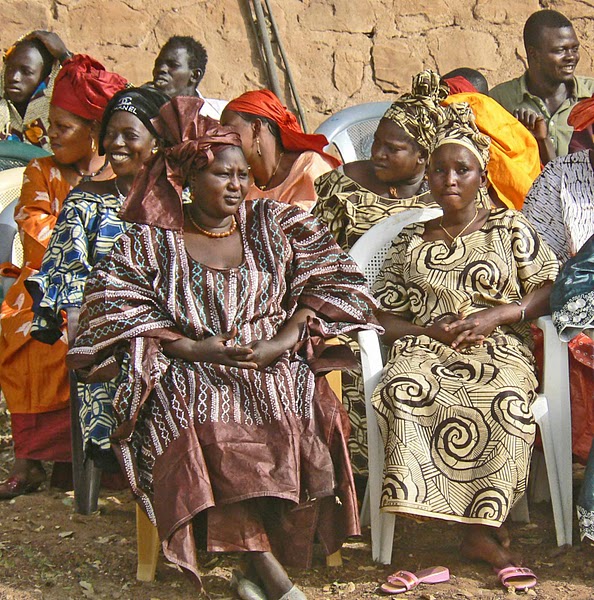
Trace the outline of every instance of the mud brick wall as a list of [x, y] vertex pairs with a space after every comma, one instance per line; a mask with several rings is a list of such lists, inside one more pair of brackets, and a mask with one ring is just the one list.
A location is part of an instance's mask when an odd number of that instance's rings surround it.
[[[460, 65], [478, 68], [484, 73], [492, 86], [522, 72], [526, 64], [521, 35], [523, 24], [531, 13], [542, 8], [553, 8], [564, 13], [573, 21], [582, 45], [582, 58], [577, 72], [581, 74], [594, 74], [594, 0], [299, 0], [270, 0], [311, 130], [328, 115], [344, 107], [367, 101], [387, 100], [409, 89], [411, 76], [422, 68], [432, 68], [444, 73]], [[137, 84], [150, 79], [152, 64], [160, 46], [173, 34], [191, 35], [204, 42], [209, 54], [209, 62], [201, 90], [206, 96], [230, 99], [249, 89], [265, 86], [267, 82], [255, 36], [247, 0], [1, 0], [0, 47], [7, 48], [19, 35], [40, 27], [58, 32], [73, 51], [89, 53]]]

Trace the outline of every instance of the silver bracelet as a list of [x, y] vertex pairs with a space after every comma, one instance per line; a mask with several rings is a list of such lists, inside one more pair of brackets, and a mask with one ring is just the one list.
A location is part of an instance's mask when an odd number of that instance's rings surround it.
[[515, 322], [520, 323], [521, 323], [525, 321], [525, 315], [526, 309], [522, 307], [522, 301], [516, 300], [514, 300], [511, 302], [517, 304], [520, 308], [521, 309], [520, 314], [520, 319]]

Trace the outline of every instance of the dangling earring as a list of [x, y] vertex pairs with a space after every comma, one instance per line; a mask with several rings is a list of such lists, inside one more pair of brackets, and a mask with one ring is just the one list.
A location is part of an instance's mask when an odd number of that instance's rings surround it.
[[260, 142], [259, 137], [256, 137], [256, 151], [258, 156], [262, 156], [262, 154], [260, 146]]
[[159, 150], [157, 146], [154, 146], [151, 150], [151, 154], [155, 155], [156, 154], [157, 154]]
[[187, 187], [182, 190], [182, 204], [184, 205], [188, 205], [193, 203], [193, 198], [190, 189]]
[[93, 154], [96, 154], [97, 152], [97, 144], [94, 138], [91, 137], [91, 149]]

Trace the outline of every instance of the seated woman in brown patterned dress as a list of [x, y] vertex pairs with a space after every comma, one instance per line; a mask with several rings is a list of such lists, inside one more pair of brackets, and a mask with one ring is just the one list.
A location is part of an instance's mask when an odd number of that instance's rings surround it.
[[480, 187], [486, 184], [489, 139], [477, 130], [468, 104], [451, 104], [446, 110], [446, 121], [439, 129], [427, 170], [431, 194], [443, 210], [443, 217], [405, 228], [392, 247], [374, 288], [382, 308], [378, 318], [387, 331], [383, 341], [391, 345], [389, 358], [373, 399], [386, 449], [381, 509], [418, 518], [436, 518], [461, 523], [465, 526], [461, 550], [466, 557], [486, 561], [497, 569], [502, 584], [528, 588], [537, 582], [531, 571], [517, 569], [504, 523], [513, 505], [525, 492], [536, 425], [531, 412], [537, 385], [528, 321], [549, 313], [549, 295], [558, 270], [556, 257], [521, 213], [503, 208], [484, 209], [478, 200]]
[[[110, 255], [96, 266], [87, 283], [76, 344], [70, 354], [72, 366], [83, 369], [93, 381], [121, 375], [113, 406], [120, 424], [113, 437], [133, 493], [158, 528], [166, 557], [192, 574], [199, 585], [194, 531], [209, 551], [246, 553], [251, 576], [265, 587], [259, 598], [295, 600], [306, 598], [291, 582], [279, 563], [309, 566], [314, 538], [329, 555], [337, 550], [346, 536], [358, 533], [357, 505], [346, 445], [348, 418], [320, 372], [321, 339], [361, 328], [379, 328], [372, 315], [373, 301], [354, 262], [339, 249], [325, 228], [302, 209], [266, 199], [244, 203], [250, 177], [238, 134], [199, 114], [201, 99], [177, 96], [164, 106], [153, 124], [166, 143], [137, 176], [120, 215], [134, 224], [117, 242]], [[181, 195], [184, 184], [189, 184], [193, 201], [182, 208]]]

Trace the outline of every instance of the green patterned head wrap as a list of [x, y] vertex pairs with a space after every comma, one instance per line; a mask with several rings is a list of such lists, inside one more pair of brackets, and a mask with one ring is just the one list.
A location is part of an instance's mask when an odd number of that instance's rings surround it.
[[484, 171], [489, 160], [489, 148], [491, 141], [490, 137], [480, 132], [476, 125], [474, 113], [468, 103], [453, 103], [446, 107], [443, 121], [437, 129], [432, 149], [432, 153], [441, 146], [450, 143], [461, 145], [465, 147], [475, 155]]
[[423, 148], [429, 152], [435, 134], [436, 128], [443, 118], [444, 108], [439, 104], [449, 95], [449, 89], [438, 74], [430, 70], [424, 70], [413, 77], [411, 93], [405, 94], [393, 103], [382, 117], [391, 121], [401, 128]]

